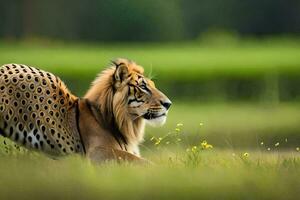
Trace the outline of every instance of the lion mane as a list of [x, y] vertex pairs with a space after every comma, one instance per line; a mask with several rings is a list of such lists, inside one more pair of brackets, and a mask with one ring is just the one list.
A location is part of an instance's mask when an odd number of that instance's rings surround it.
[[[138, 156], [140, 155], [136, 148], [139, 143], [143, 140], [145, 123], [142, 117], [133, 120], [129, 117], [126, 109], [128, 89], [126, 86], [123, 90], [116, 92], [116, 87], [120, 87], [119, 86], [115, 79], [116, 68], [120, 65], [126, 65], [129, 75], [134, 72], [142, 75], [144, 71], [142, 67], [132, 62], [125, 59], [119, 59], [113, 62], [113, 65], [99, 74], [84, 97], [79, 108], [80, 116], [88, 112], [90, 116], [81, 118], [80, 127], [80, 131], [83, 138], [83, 142], [86, 148], [91, 149], [87, 154], [99, 155], [95, 153], [90, 153], [100, 148], [99, 151], [103, 151], [103, 147], [114, 150], [127, 151]], [[102, 137], [96, 137], [99, 133]], [[95, 118], [92, 120], [86, 121], [91, 118]], [[93, 124], [93, 122], [97, 122], [97, 124]], [[95, 127], [92, 129], [88, 128], [90, 127]], [[113, 138], [109, 137], [112, 134]], [[128, 155], [131, 159], [133, 157]], [[117, 143], [113, 142], [117, 140]]]

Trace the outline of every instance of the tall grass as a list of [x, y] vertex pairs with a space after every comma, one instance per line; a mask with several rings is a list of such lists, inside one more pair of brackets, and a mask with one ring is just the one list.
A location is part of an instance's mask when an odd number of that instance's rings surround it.
[[145, 156], [156, 164], [152, 166], [147, 166], [124, 163], [120, 165], [112, 162], [99, 165], [95, 165], [80, 157], [70, 157], [58, 160], [53, 160], [41, 155], [14, 155], [0, 157], [0, 176], [0, 199], [7, 199], [107, 199], [222, 199], [298, 199], [300, 180], [299, 172], [300, 166], [300, 159], [299, 152], [275, 152], [267, 153], [250, 151], [246, 157], [244, 152], [220, 151], [213, 149], [209, 151], [200, 151], [198, 155], [199, 162], [195, 163], [184, 150], [177, 154], [173, 152], [161, 151]]

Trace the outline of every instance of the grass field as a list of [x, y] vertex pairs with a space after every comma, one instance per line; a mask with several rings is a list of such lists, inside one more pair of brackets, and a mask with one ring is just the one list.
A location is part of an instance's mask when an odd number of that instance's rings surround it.
[[[25, 42], [0, 42], [0, 63], [22, 63], [47, 70], [61, 77], [75, 94], [82, 96], [88, 88], [90, 83], [103, 68], [109, 65], [110, 60], [119, 57], [125, 57], [136, 61], [144, 67], [147, 75], [153, 78], [159, 87], [178, 99], [182, 98], [186, 100], [192, 97], [208, 101], [221, 98], [238, 100], [242, 98], [260, 100], [271, 95], [273, 99], [280, 98], [291, 100], [299, 100], [300, 96], [299, 89], [300, 81], [300, 40], [292, 40], [287, 42], [262, 40], [262, 41], [241, 42], [239, 45], [217, 46], [202, 45], [196, 42], [173, 44], [133, 43], [127, 44], [99, 44], [61, 43], [52, 41], [39, 43]], [[176, 88], [180, 88], [181, 96], [177, 93]]]
[[289, 42], [275, 41], [259, 41], [245, 42], [237, 46], [219, 47], [202, 46], [196, 42], [177, 44], [106, 44], [64, 44], [52, 42], [51, 41], [42, 45], [29, 43], [0, 43], [0, 63], [24, 63], [52, 71], [61, 75], [84, 76], [90, 76], [94, 77], [95, 73], [101, 71], [104, 67], [108, 65], [111, 59], [119, 57], [125, 57], [136, 61], [144, 66], [148, 73], [151, 73], [159, 78], [168, 79], [171, 74], [174, 79], [183, 79], [190, 80], [222, 74], [238, 75], [242, 74], [248, 76], [267, 73], [271, 70], [276, 72], [293, 73], [300, 73], [299, 67], [300, 63], [300, 43], [297, 39]]
[[[209, 99], [205, 102], [191, 98], [186, 101], [180, 101], [181, 92], [172, 93], [170, 97], [173, 102], [166, 125], [158, 128], [147, 127], [145, 141], [141, 146], [142, 155], [156, 164], [150, 166], [146, 165], [106, 163], [101, 165], [94, 165], [85, 159], [74, 156], [57, 160], [16, 148], [8, 141], [6, 146], [0, 137], [0, 199], [147, 199], [285, 199], [299, 199], [300, 177], [300, 105], [297, 99], [297, 87], [290, 91], [296, 98], [293, 102], [267, 101], [226, 101]], [[226, 47], [201, 46], [197, 43], [167, 44], [66, 44], [50, 41], [43, 41], [36, 44], [32, 42], [0, 42], [0, 63], [22, 63], [39, 67], [61, 76], [76, 95], [83, 95], [95, 75], [105, 67], [112, 58], [125, 57], [135, 60], [146, 68], [146, 74], [150, 74], [159, 80], [167, 80], [171, 85], [176, 81], [186, 83], [191, 93], [195, 92], [194, 84], [200, 79], [211, 79], [208, 85], [223, 77], [263, 77], [270, 75], [276, 79], [270, 87], [276, 86], [277, 74], [288, 75], [288, 78], [295, 77], [296, 82], [292, 82], [287, 87], [297, 82], [300, 76], [300, 40], [285, 41], [252, 41]], [[205, 146], [204, 139], [214, 147]], [[167, 86], [164, 92], [169, 93]], [[207, 87], [209, 93], [211, 87]]]
[[0, 168], [0, 199], [15, 199], [19, 198], [26, 199], [271, 199], [298, 199], [300, 183], [300, 152], [274, 152], [270, 153], [258, 152], [249, 152], [223, 151], [213, 150], [199, 151], [196, 155], [198, 162], [194, 162], [192, 158], [188, 158], [188, 154], [183, 151], [177, 154], [167, 152], [163, 152], [147, 157], [157, 164], [150, 166], [144, 166], [125, 163], [121, 165], [113, 163], [108, 163], [97, 166], [87, 161], [77, 157], [72, 157], [61, 160], [52, 160], [39, 155], [18, 155], [2, 156]]

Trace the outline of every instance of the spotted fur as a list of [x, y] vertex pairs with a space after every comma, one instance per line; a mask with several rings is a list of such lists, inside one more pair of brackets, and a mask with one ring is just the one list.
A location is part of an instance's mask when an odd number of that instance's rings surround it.
[[164, 124], [171, 102], [164, 94], [157, 89], [152, 81], [143, 75], [143, 68], [135, 63], [126, 59], [116, 59], [109, 68], [100, 73], [84, 97], [79, 98], [71, 94], [59, 78], [48, 72], [24, 65], [14, 64], [3, 65], [0, 69], [0, 134], [26, 147], [36, 149], [54, 155], [63, 155], [73, 153], [81, 153], [95, 160], [112, 159], [118, 159], [141, 160], [138, 145], [143, 141], [145, 121], [151, 124]]
[[24, 65], [11, 64], [0, 67], [0, 132], [3, 136], [7, 137], [20, 144], [29, 148], [37, 149], [54, 155], [61, 154], [65, 154], [84, 151], [83, 149], [78, 132], [71, 128], [72, 115], [70, 111], [77, 104], [77, 97], [73, 96], [67, 89], [63, 82], [59, 78], [48, 72]]

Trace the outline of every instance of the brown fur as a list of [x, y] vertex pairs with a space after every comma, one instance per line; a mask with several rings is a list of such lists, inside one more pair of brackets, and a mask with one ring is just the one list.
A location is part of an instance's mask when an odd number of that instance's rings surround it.
[[[144, 134], [145, 119], [152, 121], [164, 122], [167, 111], [171, 103], [169, 99], [156, 88], [153, 82], [143, 76], [143, 68], [131, 61], [124, 59], [119, 59], [114, 62], [112, 66], [100, 73], [85, 96], [81, 99], [71, 94], [61, 80], [50, 73], [34, 68], [23, 65], [11, 64], [13, 65], [4, 65], [0, 70], [0, 83], [2, 92], [0, 96], [0, 108], [5, 111], [0, 112], [0, 133], [5, 136], [19, 143], [31, 148], [35, 148], [49, 154], [56, 155], [63, 155], [71, 153], [84, 153], [93, 160], [100, 161], [108, 159], [127, 160], [137, 160], [144, 161], [139, 155], [138, 145], [142, 142]], [[21, 134], [21, 130], [17, 130], [17, 125], [12, 121], [7, 113], [12, 109], [16, 109], [9, 100], [13, 102], [17, 100], [20, 107], [22, 101], [31, 102], [23, 106], [21, 110], [25, 110], [23, 114], [28, 115], [23, 124], [23, 134]], [[35, 89], [31, 94], [31, 97], [20, 96], [17, 99], [14, 94], [7, 95], [6, 93], [11, 91], [18, 92], [24, 92], [22, 88], [25, 83], [25, 90], [33, 84], [36, 88], [42, 87], [41, 91]], [[9, 82], [16, 77], [26, 77], [31, 76], [32, 78], [27, 80], [20, 78], [16, 84]], [[41, 124], [31, 114], [35, 112], [39, 113], [43, 112], [40, 118]], [[24, 109], [34, 103], [40, 107], [35, 106], [30, 110]], [[13, 134], [8, 134], [13, 127]], [[40, 80], [39, 82], [34, 82], [34, 78]], [[13, 112], [19, 118], [18, 112]], [[46, 109], [46, 102], [50, 105]], [[35, 130], [35, 134], [29, 136]], [[37, 97], [32, 99], [32, 95]], [[8, 115], [9, 119], [4, 119]], [[56, 112], [63, 109], [60, 113]], [[49, 103], [50, 99], [53, 103]]]
[[[111, 155], [114, 159], [116, 152], [124, 151], [124, 150], [132, 154], [124, 157], [124, 159], [136, 159], [139, 157], [132, 155], [139, 153], [135, 152], [138, 145], [143, 139], [144, 131], [144, 120], [141, 116], [133, 120], [130, 116], [126, 108], [127, 104], [127, 99], [128, 89], [126, 85], [133, 80], [127, 77], [139, 76], [143, 74], [143, 68], [133, 62], [123, 59], [118, 59], [114, 64], [116, 65], [109, 68], [102, 72], [96, 79], [89, 90], [84, 97], [85, 101], [81, 101], [79, 105], [80, 117], [79, 124], [80, 130], [87, 155], [95, 155], [95, 149], [98, 149], [98, 157], [101, 157], [102, 153], [99, 149], [103, 148], [110, 149], [114, 149], [116, 151]], [[152, 88], [153, 92], [153, 98], [167, 98], [155, 88], [154, 84], [150, 79], [148, 81]], [[121, 69], [120, 76], [125, 76], [123, 82], [118, 81], [119, 77], [115, 78], [117, 74]], [[118, 65], [124, 65], [122, 66], [116, 69]], [[107, 157], [107, 153], [112, 151], [108, 150], [105, 157]], [[122, 72], [123, 69], [127, 72]]]

